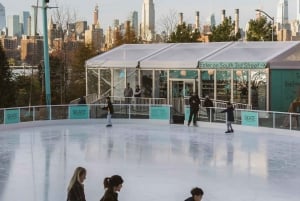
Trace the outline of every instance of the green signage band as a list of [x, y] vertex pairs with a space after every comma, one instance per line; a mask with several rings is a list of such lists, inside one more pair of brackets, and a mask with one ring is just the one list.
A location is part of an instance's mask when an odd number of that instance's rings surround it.
[[166, 106], [151, 106], [150, 109], [150, 119], [155, 119], [166, 120], [170, 120], [170, 107]]
[[262, 69], [266, 68], [267, 64], [266, 62], [199, 62], [199, 68], [204, 69]]
[[20, 121], [20, 110], [18, 109], [7, 109], [6, 111], [5, 109], [5, 114], [4, 114], [5, 116], [4, 123], [7, 124], [19, 123]]
[[258, 112], [254, 112], [242, 111], [241, 113], [242, 121], [242, 125], [257, 127], [259, 126], [258, 117]]
[[70, 106], [69, 109], [69, 118], [72, 119], [89, 119], [89, 107], [86, 105], [83, 105], [79, 106]]

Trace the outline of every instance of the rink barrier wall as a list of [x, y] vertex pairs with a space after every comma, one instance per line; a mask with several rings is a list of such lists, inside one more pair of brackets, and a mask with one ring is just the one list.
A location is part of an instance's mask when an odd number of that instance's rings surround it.
[[[47, 105], [26, 107], [6, 108], [0, 109], [0, 124], [5, 125], [36, 121], [72, 120], [101, 119], [105, 120], [107, 113], [103, 108], [106, 104], [85, 104], [81, 105], [77, 104], [71, 104], [69, 105], [57, 105], [45, 106]], [[275, 128], [291, 130], [300, 130], [299, 125], [300, 113], [290, 113], [242, 109], [234, 109], [235, 123], [241, 125], [259, 127]], [[161, 105], [141, 104], [137, 105], [133, 104], [114, 104], [114, 113], [112, 116], [113, 119], [125, 119], [130, 120], [145, 119], [162, 121], [168, 123], [178, 123], [174, 121], [174, 117], [182, 116], [183, 121], [179, 123], [185, 124], [186, 124], [189, 116], [189, 107], [185, 105], [184, 114], [176, 114], [171, 105]], [[217, 122], [222, 123], [226, 122], [226, 114], [221, 112], [225, 108], [209, 108], [210, 114], [210, 118], [208, 118], [206, 108], [200, 107], [198, 115], [198, 121], [209, 122]]]

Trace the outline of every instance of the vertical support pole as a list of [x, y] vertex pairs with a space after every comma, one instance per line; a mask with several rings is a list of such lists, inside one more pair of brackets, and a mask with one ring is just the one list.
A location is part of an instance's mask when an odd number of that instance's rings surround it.
[[50, 80], [50, 76], [49, 57], [49, 52], [48, 42], [47, 23], [47, 7], [46, 0], [43, 0], [42, 4], [43, 14], [43, 30], [44, 38], [43, 42], [44, 46], [44, 68], [45, 80], [46, 98], [46, 105], [51, 105], [51, 93]]

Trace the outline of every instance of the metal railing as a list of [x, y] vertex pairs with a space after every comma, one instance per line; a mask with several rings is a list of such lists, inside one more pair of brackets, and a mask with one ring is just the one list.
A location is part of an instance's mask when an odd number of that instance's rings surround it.
[[[228, 101], [219, 100], [211, 99], [211, 100], [213, 103], [214, 107], [221, 108], [226, 108], [227, 104]], [[252, 109], [252, 105], [240, 103], [232, 102], [233, 107], [237, 109]], [[185, 97], [184, 98], [185, 105], [189, 105], [189, 98], [191, 98], [187, 96]], [[200, 104], [202, 107], [205, 100], [205, 98], [200, 98]]]
[[[136, 97], [126, 97], [114, 96], [110, 96], [111, 100], [114, 104], [130, 104], [147, 105], [160, 105], [167, 104], [167, 99], [165, 98], [154, 98]], [[103, 97], [91, 103], [97, 104], [101, 103], [105, 103], [105, 101], [106, 97]]]
[[[5, 116], [5, 111], [13, 111], [17, 112], [19, 121], [16, 123], [23, 122], [35, 121], [52, 120], [59, 120], [70, 119], [70, 107], [74, 106], [71, 104], [69, 105], [36, 106], [26, 107], [6, 108], [0, 109], [0, 124], [5, 124], [5, 118], [7, 114]], [[299, 124], [300, 114], [298, 113], [290, 113], [266, 111], [253, 110], [241, 109], [234, 109], [235, 122], [233, 123], [243, 125], [242, 114], [244, 112], [250, 112], [257, 113], [257, 120], [258, 124], [257, 126], [261, 127], [276, 128], [294, 130], [300, 130]], [[153, 105], [150, 104], [114, 104], [114, 111], [113, 118], [128, 119], [150, 119], [151, 108]], [[226, 113], [220, 113], [224, 108], [208, 108], [210, 112], [210, 119], [207, 115], [206, 108], [201, 107], [199, 113], [198, 120], [205, 122], [226, 122]], [[104, 106], [104, 104], [87, 104], [83, 106], [87, 106], [89, 113], [87, 119], [97, 119], [106, 118], [106, 111], [102, 109]], [[153, 106], [158, 106], [173, 107], [168, 105], [155, 105]], [[170, 121], [172, 123], [171, 119], [165, 119]], [[215, 112], [212, 112], [212, 109], [214, 109]], [[170, 117], [173, 118], [171, 113]], [[15, 116], [17, 114], [11, 114]], [[81, 105], [74, 105], [79, 106]], [[187, 119], [188, 117], [184, 118]]]

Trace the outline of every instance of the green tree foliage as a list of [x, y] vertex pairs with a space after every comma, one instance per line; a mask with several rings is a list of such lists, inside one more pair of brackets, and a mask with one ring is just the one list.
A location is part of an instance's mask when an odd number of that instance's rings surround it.
[[1, 41], [0, 44], [0, 108], [4, 108], [11, 107], [15, 106], [15, 83], [13, 79], [13, 75], [9, 67], [7, 59]]
[[[272, 41], [272, 24], [271, 22], [267, 22], [267, 18], [264, 16], [262, 16], [258, 18], [253, 20], [252, 18], [249, 22], [249, 28], [247, 32], [246, 31], [247, 41]], [[275, 37], [274, 40], [276, 40]]]
[[18, 107], [24, 106], [39, 105], [40, 103], [41, 90], [41, 86], [39, 82], [39, 78], [37, 74], [33, 74], [29, 76], [21, 75], [20, 75], [16, 77], [16, 106], [20, 106]]
[[172, 32], [169, 42], [174, 43], [191, 42], [197, 42], [200, 36], [200, 32], [196, 29], [194, 30], [191, 26], [187, 26], [185, 22], [181, 25], [177, 25], [176, 31]]
[[52, 105], [63, 104], [64, 88], [65, 85], [64, 80], [64, 66], [62, 61], [60, 57], [52, 55], [51, 55], [49, 59], [50, 61], [50, 69], [51, 89], [51, 103]]
[[239, 30], [238, 33], [235, 34], [235, 23], [233, 22], [232, 21], [231, 17], [225, 17], [224, 21], [220, 24], [217, 26], [213, 26], [212, 29], [212, 33], [209, 37], [209, 41], [211, 42], [215, 42], [232, 41], [236, 41], [241, 38], [241, 35]]
[[131, 26], [128, 25], [126, 29], [124, 34], [122, 34], [118, 28], [115, 32], [115, 42], [114, 47], [121, 46], [119, 45], [126, 44], [134, 44], [138, 43], [138, 41], [137, 36], [136, 36], [134, 31]]
[[96, 55], [96, 51], [90, 45], [86, 46], [82, 44], [75, 50], [72, 61], [71, 62], [71, 68], [69, 74], [69, 83], [67, 88], [68, 88], [66, 100], [67, 102], [71, 102], [70, 101], [86, 95], [86, 90], [85, 65], [85, 61]]

